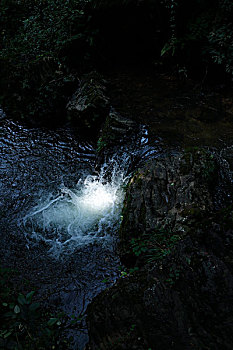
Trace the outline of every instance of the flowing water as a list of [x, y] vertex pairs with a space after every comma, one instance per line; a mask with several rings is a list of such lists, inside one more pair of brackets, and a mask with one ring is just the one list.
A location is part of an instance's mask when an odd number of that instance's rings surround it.
[[[116, 154], [101, 165], [97, 174], [96, 167], [96, 153], [93, 145], [89, 142], [80, 139], [75, 130], [67, 128], [54, 130], [42, 129], [29, 129], [4, 118], [0, 125], [0, 236], [1, 240], [0, 257], [3, 264], [19, 271], [17, 283], [23, 287], [26, 279], [31, 289], [38, 290], [37, 297], [56, 311], [60, 308], [71, 317], [77, 317], [85, 312], [87, 306], [94, 297], [104, 289], [114, 283], [120, 274], [120, 261], [115, 251], [117, 240], [117, 232], [120, 225], [125, 189], [131, 172], [146, 160], [156, 157], [168, 149], [160, 138], [154, 136], [148, 143], [148, 131], [143, 126], [133, 142], [127, 146], [119, 146]], [[69, 334], [74, 336], [73, 349], [82, 349], [88, 340], [85, 321], [79, 324], [79, 332], [76, 323], [74, 331], [69, 327]], [[226, 159], [233, 147], [229, 146], [221, 151], [221, 156]]]
[[[89, 302], [102, 290], [113, 283], [119, 276], [120, 261], [115, 252], [117, 233], [121, 220], [121, 213], [125, 189], [133, 163], [143, 157], [147, 159], [156, 156], [159, 151], [159, 146], [151, 148], [147, 144], [147, 130], [142, 128], [137, 147], [120, 147], [117, 154], [102, 164], [98, 173], [95, 169], [96, 154], [92, 143], [81, 140], [73, 130], [68, 128], [55, 130], [39, 129], [29, 129], [6, 119], [0, 124], [0, 195], [0, 231], [1, 243], [0, 251], [2, 264], [19, 270], [18, 283], [23, 285], [25, 279], [29, 280], [30, 287], [38, 290], [38, 299], [43, 300], [56, 310], [60, 307], [69, 316], [76, 317], [84, 312]], [[82, 348], [88, 339], [85, 324], [81, 324], [79, 332], [70, 330], [68, 334], [73, 334], [75, 339], [74, 348]]]
[[[111, 160], [110, 163], [113, 167], [113, 171], [110, 179], [106, 180], [105, 175], [107, 170], [110, 165], [104, 164], [99, 175], [79, 174], [78, 170], [76, 174], [78, 181], [69, 187], [65, 186], [62, 182], [57, 189], [59, 194], [50, 193], [46, 194], [47, 198], [41, 196], [38, 204], [23, 217], [22, 222], [28, 244], [34, 244], [42, 242], [48, 245], [50, 253], [58, 258], [61, 253], [71, 253], [74, 249], [90, 243], [102, 241], [103, 244], [110, 244], [114, 237], [114, 233], [120, 222], [120, 213], [124, 196], [124, 191], [123, 187], [127, 180], [125, 173], [126, 165], [123, 169], [123, 164], [119, 165], [117, 161]], [[125, 160], [127, 164], [127, 156]]]

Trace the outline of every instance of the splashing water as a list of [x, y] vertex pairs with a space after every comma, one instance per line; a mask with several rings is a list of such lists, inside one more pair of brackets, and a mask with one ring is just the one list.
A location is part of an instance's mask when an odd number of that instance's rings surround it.
[[[128, 179], [126, 175], [129, 159], [125, 156], [125, 160], [119, 165], [115, 159], [110, 160], [109, 164], [105, 164], [102, 168], [99, 176], [89, 175], [79, 180], [75, 188], [71, 189], [63, 186], [57, 195], [49, 194], [46, 199], [41, 200], [39, 204], [30, 211], [23, 219], [24, 228], [26, 229], [26, 237], [29, 245], [38, 244], [42, 241], [49, 246], [49, 252], [58, 257], [63, 252], [69, 252], [78, 247], [87, 244], [99, 241], [106, 242], [113, 239], [114, 233], [119, 226], [120, 222], [120, 216], [124, 195], [124, 187]], [[108, 181], [109, 173], [112, 173]]]

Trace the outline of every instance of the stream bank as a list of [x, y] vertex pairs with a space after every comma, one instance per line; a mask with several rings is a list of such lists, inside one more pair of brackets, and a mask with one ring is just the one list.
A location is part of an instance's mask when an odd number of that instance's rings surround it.
[[223, 95], [217, 90], [204, 92], [190, 81], [189, 87], [173, 77], [164, 75], [131, 74], [124, 72], [111, 74], [110, 92], [112, 104], [121, 116], [130, 118], [133, 123], [146, 123], [148, 142], [163, 144], [163, 151], [154, 159], [145, 161], [131, 177], [127, 188], [120, 231], [119, 255], [126, 268], [120, 279], [115, 284], [96, 297], [88, 308], [88, 324], [90, 339], [88, 349], [110, 350], [115, 349], [141, 350], [150, 349], [231, 349], [233, 342], [232, 334], [233, 328], [233, 303], [232, 286], [233, 280], [232, 225], [232, 144], [233, 140], [232, 125], [232, 100], [230, 95]]
[[232, 319], [233, 303], [232, 285], [233, 281], [233, 257], [232, 244], [233, 238], [232, 223], [232, 180], [213, 154], [202, 150], [176, 155], [164, 156], [148, 163], [133, 176], [127, 189], [123, 212], [123, 219], [120, 230], [120, 251], [121, 259], [131, 272], [122, 276], [115, 285], [98, 296], [88, 308], [88, 321], [90, 338], [89, 349], [187, 349], [231, 349], [232, 343], [233, 317]]

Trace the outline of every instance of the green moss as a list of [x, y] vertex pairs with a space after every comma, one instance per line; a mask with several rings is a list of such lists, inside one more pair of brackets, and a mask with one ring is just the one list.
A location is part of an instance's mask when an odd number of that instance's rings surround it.
[[97, 142], [97, 153], [99, 153], [107, 146], [107, 142], [103, 140], [103, 137], [100, 137]]
[[111, 117], [107, 116], [103, 127], [101, 131], [101, 135], [98, 140], [97, 143], [97, 151], [98, 153], [111, 146], [116, 140], [116, 135], [112, 132], [110, 118]]
[[138, 189], [139, 188], [142, 186], [144, 177], [144, 174], [139, 171], [138, 172], [136, 175], [135, 177], [134, 175], [133, 182], [133, 183], [137, 185]]

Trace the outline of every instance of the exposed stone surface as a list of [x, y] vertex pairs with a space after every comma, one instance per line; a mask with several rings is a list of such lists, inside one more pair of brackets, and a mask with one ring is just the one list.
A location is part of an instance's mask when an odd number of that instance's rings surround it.
[[206, 151], [197, 149], [191, 152], [188, 151], [183, 154], [163, 156], [165, 157], [150, 162], [136, 173], [131, 180], [126, 193], [125, 205], [123, 213], [123, 220], [120, 232], [121, 240], [123, 246], [127, 246], [132, 237], [140, 237], [143, 233], [150, 232], [161, 226], [173, 232], [186, 233], [193, 224], [196, 218], [200, 218], [213, 211], [215, 204], [216, 187], [219, 182], [219, 166], [217, 160], [214, 155]]
[[154, 257], [151, 262], [144, 256], [146, 263], [138, 272], [121, 279], [112, 287], [97, 297], [88, 309], [88, 323], [90, 334], [89, 349], [114, 350], [120, 349], [157, 350], [178, 349], [176, 350], [207, 349], [215, 350], [224, 349], [232, 349], [233, 339], [233, 216], [232, 206], [220, 211], [218, 194], [221, 181], [227, 181], [215, 156], [203, 150], [195, 150], [181, 155], [167, 156], [147, 164], [134, 175], [128, 187], [121, 232], [121, 243], [123, 255], [130, 250], [131, 237], [141, 237], [145, 234], [153, 236], [155, 246], [163, 252], [166, 248], [156, 243], [156, 230], [159, 225], [168, 230], [171, 234], [178, 233], [181, 238], [159, 258]]
[[101, 163], [103, 158], [107, 156], [111, 156], [116, 150], [116, 146], [118, 149], [121, 144], [125, 146], [130, 142], [132, 142], [132, 138], [135, 138], [139, 129], [139, 125], [134, 121], [128, 117], [127, 118], [118, 113], [114, 108], [111, 108], [109, 113], [103, 126], [100, 132], [100, 135], [98, 141], [98, 154], [97, 159], [98, 157], [98, 163], [102, 164]]
[[[217, 226], [213, 226], [205, 230], [198, 230], [179, 243], [174, 251], [159, 264], [154, 266], [151, 270], [142, 270], [137, 274], [119, 281], [115, 286], [99, 296], [89, 310], [90, 349], [138, 349], [142, 350], [150, 348], [154, 350], [180, 349], [232, 349], [233, 336], [233, 254], [231, 245], [233, 240], [233, 234], [232, 229], [225, 233]], [[131, 325], [135, 325], [133, 331]]]
[[79, 88], [74, 94], [70, 100], [67, 105], [67, 114], [68, 118], [74, 122], [78, 123], [81, 127], [94, 130], [97, 128], [97, 132], [100, 128], [101, 124], [107, 116], [109, 111], [109, 100], [105, 93], [106, 87], [105, 89], [106, 82], [97, 72], [92, 72], [87, 74], [81, 79]]

